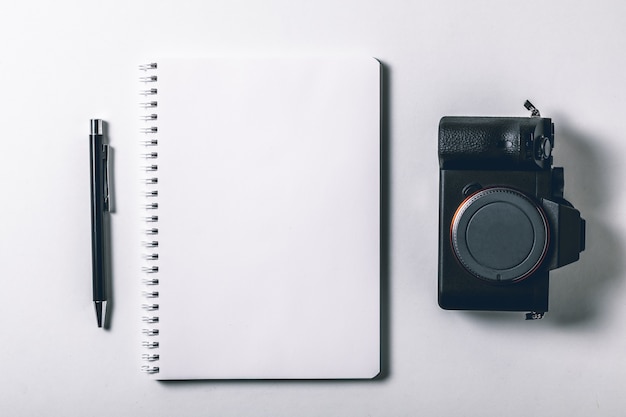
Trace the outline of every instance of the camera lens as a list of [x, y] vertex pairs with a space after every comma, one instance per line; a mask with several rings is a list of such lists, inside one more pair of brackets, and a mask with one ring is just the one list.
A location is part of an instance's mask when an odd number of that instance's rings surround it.
[[506, 283], [516, 282], [528, 277], [539, 267], [547, 252], [549, 237], [548, 223], [542, 209], [523, 193], [507, 187], [490, 187], [478, 191], [466, 198], [458, 208], [453, 218], [451, 228], [451, 241], [455, 255], [464, 268], [477, 277], [488, 281]]

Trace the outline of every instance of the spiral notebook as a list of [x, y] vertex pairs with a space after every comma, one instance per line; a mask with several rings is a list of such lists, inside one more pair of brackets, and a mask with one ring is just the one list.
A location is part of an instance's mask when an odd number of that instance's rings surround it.
[[380, 63], [372, 58], [218, 58], [214, 59], [162, 60], [141, 67], [144, 161], [146, 168], [144, 266], [143, 370], [155, 379], [305, 379], [374, 378], [380, 371]]

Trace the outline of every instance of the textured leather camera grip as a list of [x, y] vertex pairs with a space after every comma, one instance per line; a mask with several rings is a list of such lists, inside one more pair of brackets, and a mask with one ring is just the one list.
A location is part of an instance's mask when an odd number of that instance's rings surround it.
[[441, 168], [499, 168], [506, 167], [511, 168], [519, 165], [536, 166], [533, 155], [532, 143], [535, 136], [551, 135], [551, 120], [544, 118], [466, 117], [442, 117], [439, 126], [439, 159]]

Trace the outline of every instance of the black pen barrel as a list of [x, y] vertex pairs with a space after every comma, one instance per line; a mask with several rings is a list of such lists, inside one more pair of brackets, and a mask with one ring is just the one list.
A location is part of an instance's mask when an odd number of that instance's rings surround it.
[[91, 215], [92, 263], [93, 297], [93, 301], [102, 301], [106, 300], [105, 276], [105, 248], [104, 229], [105, 172], [106, 156], [103, 147], [102, 120], [91, 120], [90, 148], [91, 193]]

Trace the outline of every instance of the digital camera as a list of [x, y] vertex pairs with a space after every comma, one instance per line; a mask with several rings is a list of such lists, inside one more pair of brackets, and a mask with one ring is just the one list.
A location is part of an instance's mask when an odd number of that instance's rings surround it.
[[585, 222], [575, 208], [563, 198], [564, 178], [563, 168], [553, 167], [554, 127], [551, 119], [540, 117], [539, 113], [528, 100], [524, 105], [534, 113], [531, 117], [443, 117], [440, 122], [438, 150], [440, 169], [439, 236], [439, 271], [438, 302], [443, 309], [466, 310], [525, 311], [527, 319], [541, 318], [548, 309], [549, 271], [576, 261], [585, 246]]

